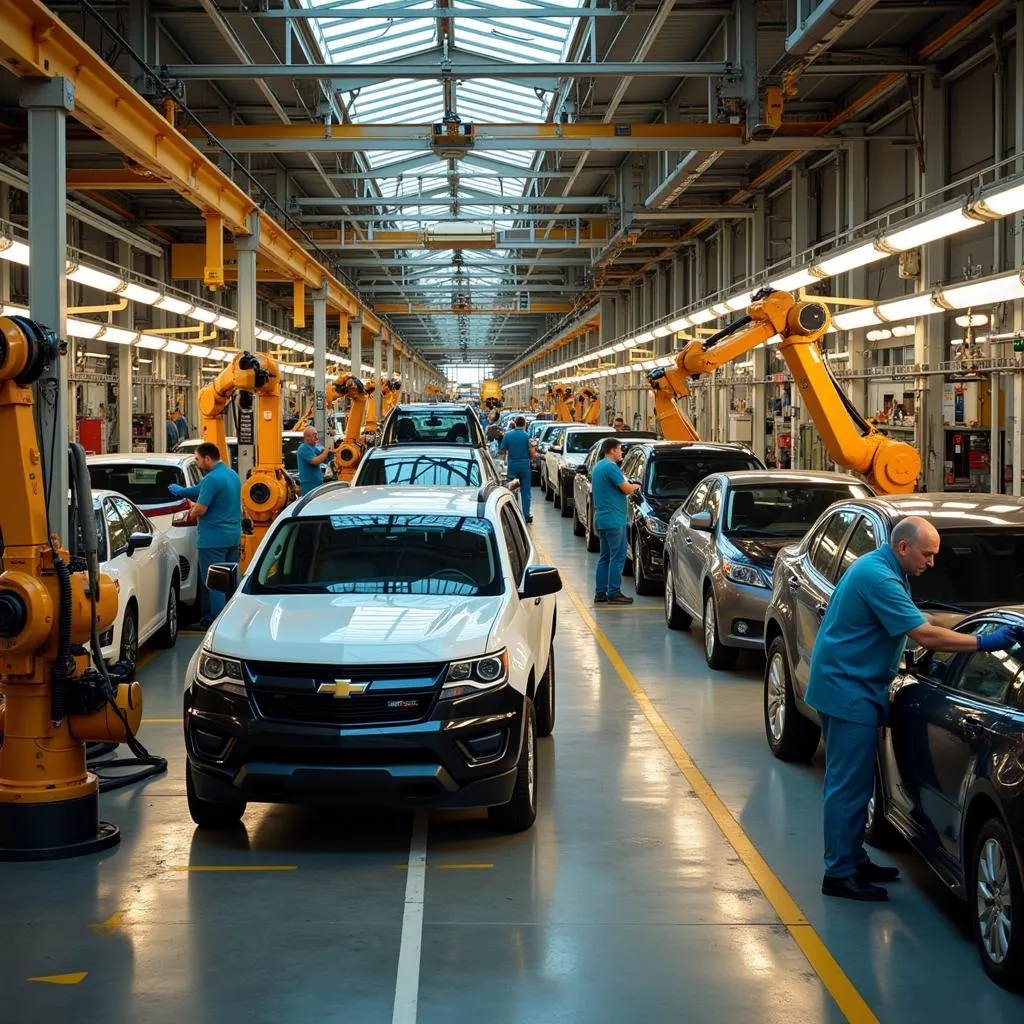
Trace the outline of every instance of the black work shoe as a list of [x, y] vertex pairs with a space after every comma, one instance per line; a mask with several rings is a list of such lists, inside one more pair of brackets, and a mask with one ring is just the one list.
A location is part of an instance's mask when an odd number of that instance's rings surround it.
[[619, 593], [607, 598], [608, 602], [612, 604], [621, 604], [625, 605], [634, 603], [634, 599], [624, 594]]
[[884, 888], [862, 881], [855, 875], [840, 878], [824, 875], [821, 889], [822, 894], [837, 897], [860, 901], [884, 901], [888, 899], [888, 893]]
[[897, 881], [900, 877], [899, 869], [895, 867], [879, 865], [869, 860], [858, 865], [856, 871], [857, 881], [868, 883], [877, 883]]
[[528, 515], [526, 519], [527, 524], [531, 524], [535, 521], [534, 520], [532, 515]]
[[594, 598], [594, 603], [607, 603], [608, 599], [607, 595], [603, 593], [597, 593]]

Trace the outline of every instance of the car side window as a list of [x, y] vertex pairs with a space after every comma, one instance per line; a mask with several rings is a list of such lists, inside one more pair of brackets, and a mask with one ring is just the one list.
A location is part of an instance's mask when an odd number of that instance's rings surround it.
[[[956, 689], [970, 695], [1001, 703], [1005, 703], [1011, 688], [1022, 667], [1022, 656], [1020, 652], [1014, 653], [1002, 651], [988, 652], [978, 651], [972, 653], [965, 659], [962, 671], [954, 684]], [[970, 631], [979, 634], [990, 632], [998, 628], [998, 623], [989, 621], [978, 624]]]
[[716, 481], [710, 488], [705, 505], [705, 510], [711, 513], [712, 521], [712, 525], [718, 524], [721, 512], [723, 497], [723, 488], [720, 481]]
[[500, 515], [503, 532], [508, 550], [514, 581], [517, 587], [521, 584], [526, 565], [526, 546], [515, 518], [508, 503], [501, 507]]
[[113, 500], [124, 523], [130, 535], [136, 533], [151, 533], [151, 526], [140, 511], [133, 506], [125, 498], [115, 497]]
[[110, 558], [114, 556], [127, 548], [128, 540], [128, 530], [121, 518], [112, 499], [106, 499], [103, 504], [103, 514], [107, 524], [107, 530], [109, 537], [109, 546]]
[[692, 516], [703, 509], [706, 497], [710, 488], [710, 483], [706, 481], [702, 481], [694, 490], [686, 502], [684, 507], [684, 511], [688, 516]]
[[638, 478], [637, 468], [639, 461], [642, 457], [642, 452], [637, 450], [628, 451], [622, 463], [621, 470], [625, 479], [629, 480]]
[[862, 516], [858, 520], [847, 541], [841, 557], [836, 582], [842, 577], [849, 568], [859, 557], [876, 549], [878, 545], [873, 525], [867, 518]]
[[841, 510], [834, 513], [823, 526], [815, 540], [810, 553], [812, 566], [824, 577], [831, 581], [833, 568], [841, 542], [855, 517], [855, 513], [848, 510]]

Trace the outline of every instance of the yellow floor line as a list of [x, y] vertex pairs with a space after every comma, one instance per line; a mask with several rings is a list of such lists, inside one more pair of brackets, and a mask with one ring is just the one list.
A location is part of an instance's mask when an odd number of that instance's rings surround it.
[[[728, 842], [737, 854], [850, 1024], [878, 1024], [878, 1020], [864, 999], [841, 968], [789, 893], [767, 863], [753, 842], [736, 820], [657, 710], [653, 703], [571, 585], [563, 578], [564, 590], [640, 708], [658, 737]], [[535, 539], [541, 558], [548, 564], [553, 564]]]
[[297, 865], [186, 865], [184, 866], [173, 866], [169, 869], [173, 872], [201, 873], [206, 872], [283, 872], [299, 870]]

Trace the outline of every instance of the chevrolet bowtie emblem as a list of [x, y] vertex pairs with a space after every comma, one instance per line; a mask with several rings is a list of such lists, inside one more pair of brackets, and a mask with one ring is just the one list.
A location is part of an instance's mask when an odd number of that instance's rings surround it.
[[355, 683], [347, 679], [338, 679], [331, 682], [326, 682], [319, 684], [317, 690], [317, 694], [331, 694], [336, 698], [347, 698], [353, 695], [363, 694], [370, 684], [363, 682]]

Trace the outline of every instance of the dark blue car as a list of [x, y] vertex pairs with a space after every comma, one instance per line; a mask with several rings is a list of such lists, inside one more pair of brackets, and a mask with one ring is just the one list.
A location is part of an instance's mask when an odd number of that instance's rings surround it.
[[[1024, 652], [926, 653], [892, 683], [890, 722], [881, 745], [875, 798], [869, 812], [867, 840], [883, 846], [887, 829], [893, 826], [918, 851], [952, 891], [967, 902], [983, 966], [996, 983], [1012, 988], [1024, 988], [1024, 840]], [[957, 629], [974, 633], [987, 632], [1006, 622], [1023, 624], [1024, 606], [991, 610], [968, 618]], [[1017, 565], [1007, 565], [1007, 572], [1017, 572]]]

